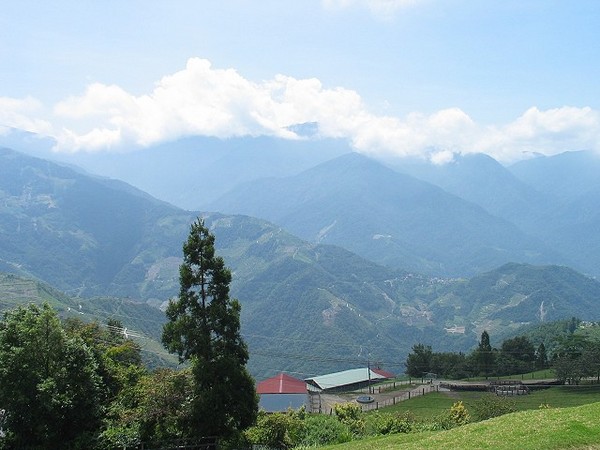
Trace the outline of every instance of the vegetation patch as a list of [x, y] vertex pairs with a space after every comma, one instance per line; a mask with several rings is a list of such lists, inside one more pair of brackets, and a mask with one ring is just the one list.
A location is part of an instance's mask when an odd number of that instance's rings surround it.
[[487, 449], [513, 449], [518, 448], [523, 450], [556, 449], [600, 445], [600, 422], [596, 419], [600, 413], [600, 402], [578, 407], [562, 409], [555, 408], [523, 411], [460, 427], [447, 431], [396, 435], [374, 439], [365, 439], [330, 448], [350, 450], [357, 449], [429, 449], [436, 448]]

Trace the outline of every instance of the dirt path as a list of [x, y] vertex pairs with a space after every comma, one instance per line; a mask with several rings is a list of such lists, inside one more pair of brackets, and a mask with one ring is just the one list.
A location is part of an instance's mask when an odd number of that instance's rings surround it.
[[404, 385], [404, 389], [390, 390], [386, 390], [382, 392], [377, 391], [371, 394], [360, 391], [345, 393], [329, 393], [313, 394], [313, 412], [320, 412], [326, 414], [331, 414], [336, 403], [341, 403], [356, 402], [356, 397], [369, 395], [374, 399], [372, 403], [361, 404], [363, 411], [367, 411], [393, 405], [399, 402], [404, 401], [417, 396], [438, 391], [440, 387], [436, 384], [423, 384], [408, 388]]

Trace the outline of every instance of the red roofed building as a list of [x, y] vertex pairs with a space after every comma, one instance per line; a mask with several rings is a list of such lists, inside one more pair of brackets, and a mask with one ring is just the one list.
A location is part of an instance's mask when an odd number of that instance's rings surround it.
[[372, 368], [371, 370], [377, 374], [382, 376], [388, 379], [392, 379], [396, 376], [392, 373], [379, 368]]
[[308, 405], [308, 393], [306, 383], [302, 380], [290, 376], [283, 373], [281, 373], [273, 377], [265, 380], [257, 384], [256, 391], [260, 398], [259, 407], [267, 412], [286, 411], [288, 408], [295, 409]]

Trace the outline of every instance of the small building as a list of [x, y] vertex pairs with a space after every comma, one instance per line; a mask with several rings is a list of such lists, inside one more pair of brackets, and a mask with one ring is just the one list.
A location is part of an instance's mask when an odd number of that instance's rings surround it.
[[309, 390], [318, 392], [323, 391], [330, 391], [334, 392], [358, 390], [366, 387], [371, 383], [384, 380], [390, 378], [366, 367], [343, 371], [306, 379], [305, 381], [309, 384]]
[[298, 409], [303, 406], [307, 408], [309, 404], [308, 391], [306, 382], [283, 373], [282, 373], [258, 383], [256, 387], [256, 391], [260, 398], [259, 403], [259, 407], [265, 411], [270, 412], [286, 411], [288, 409]]
[[376, 373], [386, 378], [387, 379], [392, 379], [396, 378], [396, 375], [388, 371], [378, 368], [372, 368], [371, 370]]

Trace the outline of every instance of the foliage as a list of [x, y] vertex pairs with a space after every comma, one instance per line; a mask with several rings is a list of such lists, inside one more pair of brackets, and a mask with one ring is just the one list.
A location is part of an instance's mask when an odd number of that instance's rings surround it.
[[526, 336], [518, 336], [513, 338], [507, 339], [502, 342], [498, 358], [496, 371], [497, 375], [516, 374], [530, 372], [533, 368], [535, 357], [535, 349], [533, 345]]
[[162, 441], [183, 438], [183, 431], [189, 420], [189, 401], [192, 395], [192, 378], [189, 370], [177, 371], [169, 369], [160, 369], [151, 374], [138, 373], [120, 392], [111, 404], [105, 419], [105, 427], [100, 440], [103, 447], [109, 449], [118, 446], [135, 445], [140, 443], [149, 444], [155, 444]]
[[270, 414], [262, 411], [258, 414], [256, 425], [253, 426], [246, 430], [244, 434], [250, 443], [256, 445], [263, 445], [271, 448], [286, 449], [296, 446], [302, 438], [305, 426], [302, 416], [291, 410], [287, 412], [279, 412]]
[[56, 314], [46, 303], [42, 308], [35, 305], [23, 306], [6, 313], [0, 325], [0, 404], [7, 412], [5, 427], [7, 434], [5, 440], [10, 446], [33, 448], [44, 446], [48, 448], [86, 448], [86, 442], [92, 440], [98, 429], [105, 397], [101, 378], [98, 374], [98, 365], [91, 350], [81, 338], [67, 337]]
[[471, 421], [470, 415], [467, 410], [462, 401], [457, 401], [459, 402], [454, 403], [450, 409], [449, 414], [450, 418], [455, 425], [459, 426], [465, 425]]
[[166, 312], [168, 320], [163, 329], [163, 342], [168, 350], [178, 354], [181, 361], [191, 361], [194, 391], [190, 404], [191, 416], [186, 432], [190, 436], [209, 436], [228, 437], [248, 427], [254, 423], [258, 409], [258, 404], [253, 381], [245, 367], [248, 359], [247, 347], [240, 334], [240, 303], [229, 297], [230, 272], [225, 266], [222, 258], [215, 256], [214, 237], [199, 218], [192, 224], [188, 238], [183, 247], [184, 261], [180, 267], [180, 293], [177, 300], [170, 301]]
[[355, 403], [338, 403], [334, 405], [334, 412], [337, 418], [343, 423], [348, 426], [351, 431], [355, 436], [359, 436], [365, 434], [365, 422], [364, 415], [360, 406]]
[[582, 448], [598, 448], [600, 444], [600, 423], [598, 419], [600, 412], [600, 402], [569, 408], [536, 409], [507, 415], [441, 432], [434, 432], [399, 434], [382, 437], [366, 438], [339, 446], [326, 448], [340, 450], [384, 450], [401, 449], [405, 450], [430, 449], [453, 449], [476, 450], [482, 449], [511, 450], [515, 449], [524, 450]]
[[494, 395], [495, 394], [486, 394], [474, 402], [472, 407], [478, 420], [486, 420], [495, 417], [514, 412], [517, 410], [515, 401], [507, 397]]
[[481, 335], [481, 338], [477, 348], [472, 355], [475, 367], [477, 373], [484, 376], [488, 376], [493, 374], [495, 368], [496, 356], [490, 343], [490, 338], [488, 332], [484, 330]]
[[308, 415], [305, 420], [304, 432], [301, 444], [309, 447], [333, 444], [338, 444], [351, 441], [353, 437], [352, 433], [349, 427], [336, 418], [328, 415]]
[[538, 370], [542, 370], [547, 368], [548, 366], [548, 358], [546, 350], [546, 348], [543, 342], [541, 342], [538, 347], [535, 354], [535, 368]]
[[408, 412], [400, 413], [391, 413], [377, 412], [369, 416], [368, 423], [371, 434], [377, 434], [382, 435], [400, 433], [408, 433], [412, 431], [415, 425], [415, 420], [412, 414]]
[[406, 367], [405, 371], [409, 376], [417, 378], [424, 376], [424, 374], [430, 371], [432, 366], [432, 359], [433, 355], [431, 347], [420, 343], [413, 345], [412, 352], [407, 357], [405, 365]]
[[466, 378], [471, 375], [471, 368], [468, 360], [465, 354], [461, 352], [456, 353], [454, 352], [433, 352], [430, 372], [437, 374], [438, 377], [454, 379]]
[[557, 379], [570, 384], [578, 384], [583, 377], [588, 376], [597, 376], [599, 373], [600, 361], [599, 362], [600, 354], [598, 350], [598, 342], [590, 341], [585, 335], [571, 334], [560, 339], [554, 354], [554, 358], [552, 365], [555, 371]]

